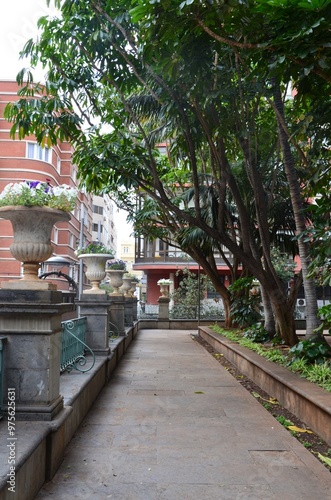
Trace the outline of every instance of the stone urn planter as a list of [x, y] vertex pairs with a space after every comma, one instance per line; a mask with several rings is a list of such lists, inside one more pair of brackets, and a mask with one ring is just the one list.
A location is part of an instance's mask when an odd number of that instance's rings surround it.
[[167, 284], [161, 284], [160, 287], [161, 297], [169, 297], [169, 285]]
[[123, 284], [123, 274], [127, 271], [123, 270], [117, 270], [107, 269], [106, 272], [109, 277], [109, 281], [114, 290], [111, 294], [117, 294], [121, 293], [120, 288]]
[[129, 292], [130, 292], [131, 286], [131, 277], [127, 277], [123, 276], [123, 283], [121, 287], [121, 292], [125, 293], [124, 294], [124, 296], [129, 297], [131, 296]]
[[53, 226], [57, 222], [70, 221], [70, 214], [62, 210], [36, 206], [31, 207], [23, 206], [5, 206], [0, 208], [0, 218], [10, 220], [13, 228], [14, 241], [10, 247], [10, 251], [15, 259], [23, 263], [23, 277], [14, 281], [2, 282], [2, 288], [44, 289], [56, 289], [55, 285], [43, 281], [38, 278], [38, 271], [41, 263], [47, 260], [53, 254], [53, 248], [51, 244], [51, 235]]
[[130, 288], [129, 293], [131, 296], [132, 297], [136, 296], [134, 295], [136, 290], [137, 282], [133, 281], [133, 283], [131, 280], [131, 288]]
[[163, 278], [159, 280], [158, 281], [157, 283], [160, 287], [161, 297], [159, 298], [169, 298], [169, 289], [171, 284], [173, 283], [172, 280], [171, 280], [167, 278]]
[[81, 254], [77, 258], [82, 259], [86, 267], [85, 275], [91, 284], [92, 288], [86, 292], [88, 293], [97, 294], [97, 293], [102, 294], [106, 292], [100, 288], [100, 282], [104, 279], [106, 275], [106, 271], [105, 266], [107, 261], [112, 258], [112, 254], [99, 253]]

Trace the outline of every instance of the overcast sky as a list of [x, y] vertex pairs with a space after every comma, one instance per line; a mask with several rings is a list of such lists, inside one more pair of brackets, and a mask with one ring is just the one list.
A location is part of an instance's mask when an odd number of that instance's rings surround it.
[[37, 36], [37, 20], [41, 17], [50, 13], [50, 11], [47, 7], [46, 0], [9, 0], [5, 2], [2, 0], [1, 11], [0, 50], [0, 79], [15, 79], [18, 72], [29, 63], [25, 60], [19, 59], [19, 53], [29, 38]]
[[[0, 79], [5, 80], [15, 80], [18, 72], [24, 67], [29, 66], [29, 62], [19, 58], [19, 53], [29, 39], [37, 37], [37, 22], [40, 17], [50, 14], [51, 10], [47, 8], [46, 0], [9, 0], [5, 2], [2, 0], [1, 10], [0, 49]], [[126, 224], [124, 212], [116, 213], [116, 223], [118, 235], [123, 238], [127, 238], [132, 231], [131, 227]], [[35, 77], [42, 78], [42, 72], [38, 73], [34, 72]]]

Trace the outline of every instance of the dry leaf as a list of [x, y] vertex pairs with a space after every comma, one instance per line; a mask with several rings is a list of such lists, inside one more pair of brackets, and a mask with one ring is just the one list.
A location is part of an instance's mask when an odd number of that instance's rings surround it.
[[261, 396], [261, 395], [254, 391], [253, 390], [252, 394], [255, 398], [259, 398], [271, 404], [279, 404], [277, 400], [277, 399], [270, 397], [272, 398], [266, 399]]
[[313, 434], [313, 432], [307, 429], [300, 428], [294, 425], [291, 425], [287, 427], [287, 429], [297, 432], [304, 433]]

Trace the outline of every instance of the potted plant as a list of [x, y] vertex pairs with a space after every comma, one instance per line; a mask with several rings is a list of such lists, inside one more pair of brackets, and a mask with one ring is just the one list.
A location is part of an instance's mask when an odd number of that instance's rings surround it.
[[115, 260], [111, 260], [107, 265], [107, 270], [120, 270], [125, 272], [126, 270], [126, 264], [123, 260], [117, 259]]
[[129, 291], [129, 292], [133, 298], [135, 295], [135, 293], [137, 285], [141, 282], [140, 281], [138, 277], [134, 275], [132, 275], [131, 282], [131, 287]]
[[130, 295], [129, 291], [131, 287], [131, 278], [129, 274], [130, 273], [124, 273], [122, 277], [123, 281], [123, 283], [121, 287], [121, 291], [123, 292], [126, 297], [130, 297]]
[[107, 261], [113, 258], [113, 253], [112, 249], [108, 248], [103, 244], [98, 241], [92, 241], [82, 248], [79, 248], [76, 252], [78, 258], [83, 260], [83, 261], [86, 266], [86, 276], [91, 283], [92, 287], [87, 293], [105, 293], [105, 291], [100, 288], [100, 282], [104, 279], [106, 275], [106, 271], [105, 266]]
[[169, 297], [169, 289], [170, 285], [174, 282], [172, 280], [165, 278], [161, 278], [163, 279], [158, 280], [157, 284], [160, 286], [161, 297]]
[[125, 295], [133, 297], [136, 289], [136, 285], [139, 281], [139, 278], [133, 274], [129, 273], [125, 273], [123, 276], [123, 283], [122, 290], [125, 290]]
[[[48, 259], [53, 254], [53, 248], [51, 244], [51, 234], [53, 225], [57, 222], [70, 220], [70, 211], [74, 208], [77, 197], [77, 190], [67, 185], [51, 186], [49, 180], [45, 182], [35, 181], [26, 181], [8, 184], [0, 194], [0, 218], [10, 220], [13, 228], [14, 240], [10, 250], [15, 259], [23, 263], [23, 278], [19, 280], [20, 286], [24, 285], [24, 288], [41, 289], [46, 289], [52, 286], [38, 279], [38, 271], [41, 263]], [[2, 284], [3, 287], [16, 287], [18, 281]]]
[[119, 289], [123, 284], [123, 276], [126, 270], [126, 263], [122, 260], [118, 259], [110, 261], [107, 265], [106, 272], [109, 277], [109, 279], [110, 283], [114, 290], [112, 294], [116, 294], [120, 293]]

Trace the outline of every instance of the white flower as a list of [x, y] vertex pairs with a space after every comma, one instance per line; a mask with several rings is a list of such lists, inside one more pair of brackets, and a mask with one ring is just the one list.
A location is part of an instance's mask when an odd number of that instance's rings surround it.
[[24, 181], [19, 183], [9, 183], [0, 194], [0, 206], [12, 205], [35, 206], [45, 206], [66, 211], [72, 211], [75, 205], [78, 192], [77, 189], [73, 188], [66, 184], [54, 187], [50, 186], [49, 181], [45, 182], [35, 181]]
[[163, 279], [158, 280], [157, 284], [161, 285], [161, 284], [165, 285], [169, 285], [173, 283], [173, 281], [172, 280], [163, 278]]

